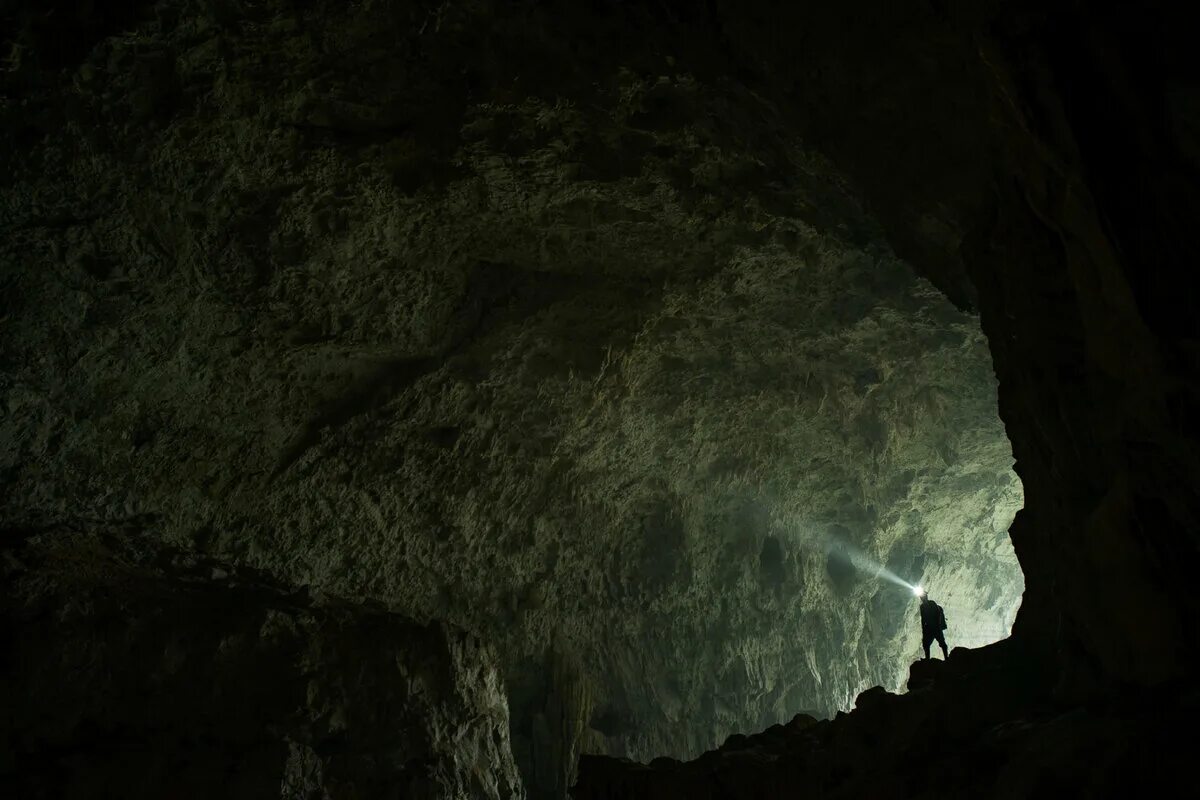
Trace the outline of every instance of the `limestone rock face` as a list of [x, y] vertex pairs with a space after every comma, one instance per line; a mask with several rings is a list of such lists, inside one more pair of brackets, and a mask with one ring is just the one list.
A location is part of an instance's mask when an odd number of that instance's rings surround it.
[[[532, 792], [561, 792], [579, 752], [684, 756], [801, 711], [829, 715], [874, 683], [897, 690], [915, 646], [915, 611], [900, 588], [872, 577], [880, 567], [928, 586], [948, 610], [951, 643], [979, 644], [1006, 634], [1022, 583], [1004, 533], [1023, 496], [996, 413], [991, 363], [1026, 496], [1012, 536], [1028, 585], [1016, 631], [1025, 653], [1071, 698], [1194, 674], [1200, 616], [1191, 573], [1197, 552], [1197, 320], [1183, 273], [1197, 210], [1195, 64], [1163, 2], [1138, 15], [1061, 3], [569, 3], [166, 0], [122, 4], [0, 3], [7, 52], [0, 82], [0, 278], [3, 282], [0, 483], [5, 532], [44, 527], [130, 538], [318, 592], [469, 630], [495, 648], [512, 709], [513, 749]], [[30, 578], [6, 603], [64, 614], [75, 595]], [[220, 593], [202, 592], [198, 608], [177, 610], [207, 620]], [[306, 750], [292, 774], [316, 775]]]
[[[496, 647], [512, 710], [513, 748], [532, 792], [562, 792], [580, 752], [691, 757], [725, 738], [806, 713], [831, 716], [873, 684], [897, 690], [920, 643], [909, 589], [880, 576], [927, 584], [949, 614], [951, 644], [980, 645], [1007, 636], [1024, 585], [1006, 533], [1023, 495], [996, 407], [996, 385], [980, 325], [897, 258], [839, 170], [797, 137], [775, 99], [686, 57], [628, 44], [620, 31], [642, 17], [583, 19], [530, 10], [528, 19], [489, 3], [183, 3], [164, 0], [88, 39], [62, 64], [38, 64], [39, 29], [30, 22], [24, 59], [5, 80], [21, 94], [5, 133], [24, 156], [6, 166], [0, 203], [10, 231], [2, 255], [10, 308], [5, 324], [4, 517], [51, 520], [83, 530], [118, 523], [175, 550], [259, 570], [283, 583], [462, 627]], [[308, 777], [334, 769], [301, 742], [288, 763]], [[290, 642], [325, 636], [321, 622], [284, 616]], [[560, 51], [572, 25], [593, 30], [575, 54]]]
[[852, 177], [897, 251], [963, 306], [978, 308], [999, 379], [1000, 411], [1013, 446], [1027, 501], [1010, 532], [1027, 581], [1016, 633], [1041, 648], [1041, 660], [1065, 696], [1085, 697], [1115, 683], [1151, 685], [1195, 674], [1200, 638], [1200, 596], [1193, 590], [1200, 515], [1200, 463], [1193, 424], [1200, 402], [1199, 330], [1190, 267], [1194, 249], [1183, 220], [1197, 216], [1197, 76], [1190, 30], [1175, 4], [1156, 2], [1131, 17], [1118, 7], [1085, 7], [1070, 2], [921, 4], [914, 6], [857, 0], [837, 5], [763, 3], [727, 16], [733, 48], [788, 89], [796, 129]]
[[854, 713], [832, 722], [740, 738], [690, 764], [631, 765], [602, 759], [586, 759], [577, 797], [747, 797], [801, 792], [817, 785], [825, 796], [1004, 797], [1062, 794], [1108, 797], [1170, 792], [1194, 770], [1186, 733], [1196, 706], [1197, 602], [1193, 574], [1200, 509], [1196, 439], [1198, 318], [1193, 310], [1191, 227], [1178, 221], [1197, 214], [1196, 72], [1191, 31], [1173, 4], [1153, 3], [1131, 16], [1118, 8], [1059, 3], [878, 4], [864, 1], [829, 6], [753, 4], [777, 13], [731, 15], [744, 55], [793, 88], [798, 129], [853, 176], [897, 250], [964, 306], [979, 308], [1000, 381], [1000, 403], [1027, 499], [1011, 531], [1028, 585], [1010, 649], [991, 645], [960, 670], [938, 663], [916, 666], [904, 698], [869, 691]]
[[153, 520], [146, 533], [174, 547], [265, 571], [282, 581], [465, 627], [498, 648], [511, 701], [514, 747], [532, 791], [562, 791], [579, 752], [692, 756], [734, 733], [789, 719], [798, 710], [830, 716], [872, 684], [898, 690], [918, 645], [915, 605], [906, 587], [878, 578], [880, 569], [929, 586], [950, 615], [952, 644], [980, 645], [1007, 635], [1023, 586], [1006, 531], [1023, 498], [997, 411], [990, 357], [978, 323], [898, 260], [837, 170], [790, 132], [776, 103], [735, 81], [700, 73], [662, 54], [583, 54], [589, 81], [533, 84], [516, 54], [554, 64], [556, 39], [485, 4], [187, 5], [163, 2], [121, 34], [101, 38], [47, 85], [46, 114], [61, 113], [8, 169], [2, 203], [14, 231], [2, 256], [15, 305], [6, 324], [5, 515], [14, 518]]
[[142, 532], [95, 523], [84, 532], [58, 527], [7, 533], [4, 551], [4, 652], [1, 786], [8, 797], [215, 797], [496, 799], [525, 796], [509, 746], [507, 705], [495, 654], [474, 637], [441, 624], [420, 625], [380, 608], [290, 590], [253, 571], [162, 547]]

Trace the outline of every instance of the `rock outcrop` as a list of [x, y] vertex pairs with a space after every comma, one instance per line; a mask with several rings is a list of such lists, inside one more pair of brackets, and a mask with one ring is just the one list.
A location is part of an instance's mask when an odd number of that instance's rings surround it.
[[[1196, 706], [1197, 602], [1190, 575], [1197, 556], [1198, 464], [1194, 425], [1198, 395], [1197, 318], [1190, 308], [1190, 280], [1177, 268], [1191, 261], [1189, 235], [1178, 219], [1197, 214], [1197, 74], [1179, 10], [1156, 2], [1132, 16], [1119, 9], [1062, 3], [934, 4], [920, 8], [851, 3], [819, 10], [799, 4], [737, 27], [748, 56], [794, 88], [798, 129], [854, 178], [896, 249], [961, 305], [979, 308], [1000, 382], [1000, 405], [1025, 489], [1025, 506], [1010, 531], [1027, 583], [1012, 643], [983, 649], [972, 663], [1027, 675], [1015, 692], [997, 691], [994, 680], [971, 669], [927, 692], [896, 698], [865, 694], [861, 710], [816, 728], [831, 744], [776, 730], [782, 750], [759, 739], [739, 767], [734, 756], [714, 752], [683, 768], [660, 763], [649, 768], [588, 760], [577, 797], [669, 797], [687, 784], [696, 796], [743, 797], [758, 791], [815, 789], [830, 796], [942, 794], [1005, 797], [1069, 795], [1103, 797], [1172, 791], [1172, 783], [1190, 780], [1185, 730]], [[809, 30], [805, 48], [777, 32]]]
[[1044, 683], [1028, 670], [1030, 658], [1006, 642], [981, 651], [955, 650], [948, 661], [914, 662], [906, 695], [893, 695], [877, 687], [858, 696], [853, 712], [823, 721], [802, 714], [753, 736], [733, 735], [720, 748], [688, 763], [660, 757], [647, 765], [591, 756], [582, 758], [579, 784], [571, 795], [577, 800], [629, 800], [633, 798], [727, 800], [804, 796], [828, 798], [897, 797], [914, 798], [971, 797], [986, 798], [1170, 796], [1190, 779], [1192, 756], [1181, 743], [1200, 704], [1195, 686], [1175, 685], [1152, 692], [1129, 691], [1080, 705], [1060, 706], [1044, 693]]
[[284, 588], [252, 570], [164, 548], [141, 529], [123, 530], [97, 522], [81, 532], [56, 526], [3, 533], [3, 642], [0, 789], [6, 797], [249, 798], [513, 798], [524, 795], [509, 745], [507, 704], [495, 653], [474, 637], [440, 624], [420, 625], [386, 610]]

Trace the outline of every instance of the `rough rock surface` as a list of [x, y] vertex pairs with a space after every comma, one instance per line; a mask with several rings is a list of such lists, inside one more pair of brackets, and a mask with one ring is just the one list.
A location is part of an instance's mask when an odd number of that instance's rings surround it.
[[1131, 16], [1118, 4], [975, 2], [906, 5], [858, 0], [834, 6], [752, 4], [765, 14], [729, 12], [739, 52], [788, 88], [797, 131], [850, 175], [896, 250], [949, 295], [978, 309], [999, 380], [1000, 407], [1025, 491], [1025, 503], [1010, 532], [1027, 584], [1014, 634], [1021, 636], [1067, 695], [1084, 697], [1117, 684], [1151, 685], [1194, 674], [1200, 655], [1200, 604], [1192, 572], [1200, 547], [1200, 459], [1195, 422], [1200, 401], [1200, 320], [1195, 313], [1188, 222], [1200, 213], [1198, 140], [1200, 77], [1181, 6], [1153, 1]]
[[[518, 758], [535, 790], [562, 790], [579, 751], [693, 756], [730, 734], [788, 719], [799, 709], [830, 716], [871, 684], [897, 689], [916, 647], [915, 610], [903, 587], [863, 576], [864, 557], [933, 587], [951, 617], [953, 642], [977, 645], [1007, 636], [1023, 585], [1005, 532], [1023, 498], [997, 411], [990, 359], [978, 324], [895, 258], [836, 170], [788, 131], [775, 104], [728, 78], [700, 75], [660, 53], [644, 65], [596, 60], [590, 83], [531, 87], [515, 52], [552, 62], [557, 39], [486, 4], [159, 4], [85, 50], [19, 108], [29, 158], [10, 164], [1, 201], [12, 231], [2, 253], [12, 306], [5, 329], [5, 516], [154, 521], [150, 531], [175, 547], [267, 571], [280, 580], [463, 626], [495, 644], [504, 657]], [[38, 79], [35, 41], [9, 83]]]
[[1152, 692], [1129, 691], [1082, 705], [1059, 705], [1044, 694], [1041, 682], [1027, 671], [1028, 658], [1006, 642], [980, 651], [955, 650], [949, 659], [913, 663], [908, 694], [896, 696], [877, 687], [858, 696], [853, 712], [822, 721], [802, 714], [753, 736], [732, 735], [721, 747], [687, 763], [661, 757], [647, 765], [584, 755], [580, 767], [580, 782], [571, 795], [577, 800], [630, 800], [634, 798], [732, 800], [803, 796], [830, 798], [894, 797], [917, 798], [967, 797], [996, 798], [1171, 796], [1190, 782], [1194, 758], [1179, 741], [1187, 736], [1200, 703], [1196, 688], [1177, 684]]
[[[148, 515], [146, 529], [180, 550], [268, 570], [282, 581], [383, 602], [423, 619], [447, 618], [498, 642], [512, 699], [517, 755], [535, 790], [561, 790], [577, 750], [689, 752], [737, 727], [845, 705], [867, 681], [895, 686], [894, 665], [912, 652], [900, 606], [828, 558], [829, 541], [850, 541], [910, 576], [963, 594], [965, 615], [999, 635], [1018, 587], [1002, 555], [1005, 515], [1020, 503], [991, 408], [987, 358], [968, 315], [951, 310], [891, 256], [893, 249], [963, 309], [978, 309], [999, 380], [999, 402], [1026, 495], [1011, 536], [1027, 582], [1014, 638], [1056, 703], [1092, 703], [1118, 686], [1159, 684], [1195, 674], [1200, 608], [1193, 586], [1200, 479], [1197, 319], [1182, 275], [1197, 209], [1197, 66], [1171, 5], [996, 2], [686, 3], [262, 2], [162, 0], [109, 11], [0, 5], [15, 34], [3, 74], [4, 234], [4, 515], [17, 521], [49, 514], [76, 526]], [[927, 537], [947, 544], [940, 563], [917, 564]]]
[[284, 588], [252, 570], [161, 547], [140, 528], [124, 530], [96, 521], [84, 531], [54, 527], [4, 532], [3, 648], [0, 735], [0, 793], [7, 797], [250, 798], [511, 798], [520, 795], [521, 782], [509, 747], [507, 705], [494, 653], [474, 637], [441, 624], [421, 625], [381, 609]]
[[[1025, 505], [1010, 531], [1027, 582], [1011, 645], [985, 647], [954, 687], [936, 682], [925, 698], [864, 695], [861, 710], [819, 729], [829, 745], [775, 731], [783, 749], [759, 739], [745, 756], [710, 753], [663, 780], [670, 763], [644, 767], [588, 760], [578, 797], [669, 797], [687, 785], [695, 796], [747, 797], [812, 789], [834, 796], [933, 795], [1118, 797], [1174, 792], [1191, 781], [1190, 717], [1194, 714], [1199, 615], [1193, 577], [1200, 506], [1197, 428], [1200, 326], [1194, 310], [1189, 223], [1199, 210], [1200, 73], [1180, 7], [1152, 2], [1132, 15], [1114, 4], [1032, 3], [879, 4], [854, 2], [816, 9], [799, 3], [762, 15], [729, 15], [747, 57], [793, 88], [797, 129], [852, 176], [896, 249], [959, 302], [979, 309], [1000, 382], [1000, 406], [1025, 490]], [[1012, 670], [1028, 676], [1011, 691], [982, 672]]]

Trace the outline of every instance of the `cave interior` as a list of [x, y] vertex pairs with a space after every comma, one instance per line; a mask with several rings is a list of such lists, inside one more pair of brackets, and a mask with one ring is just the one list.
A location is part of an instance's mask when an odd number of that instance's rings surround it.
[[[1010, 0], [793, 2], [732, 0], [140, 0], [122, 3], [0, 0], [0, 442], [1, 795], [16, 798], [557, 798], [991, 797], [1115, 797], [1169, 791], [1191, 777], [1200, 596], [1194, 590], [1200, 527], [1200, 338], [1190, 234], [1200, 215], [1200, 71], [1180, 4]], [[917, 587], [944, 607], [950, 658], [922, 659]]]

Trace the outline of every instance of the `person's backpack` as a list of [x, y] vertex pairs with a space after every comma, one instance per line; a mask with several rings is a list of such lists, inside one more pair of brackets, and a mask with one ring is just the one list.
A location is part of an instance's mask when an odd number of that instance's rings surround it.
[[939, 605], [935, 604], [936, 608], [937, 621], [939, 626], [939, 630], [945, 630], [947, 627], [944, 611]]

